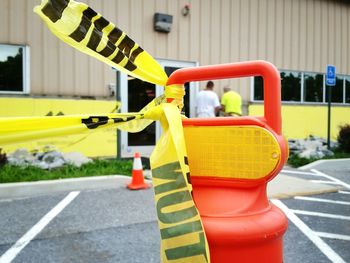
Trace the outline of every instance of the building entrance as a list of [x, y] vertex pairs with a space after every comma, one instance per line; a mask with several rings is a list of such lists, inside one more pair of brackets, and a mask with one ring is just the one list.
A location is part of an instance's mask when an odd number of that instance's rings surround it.
[[[163, 94], [163, 87], [153, 84], [128, 76], [127, 74], [121, 73], [120, 76], [120, 97], [122, 105], [121, 112], [138, 112], [146, 105], [156, 97]], [[156, 142], [160, 136], [161, 132], [161, 128], [159, 123], [154, 122], [142, 131], [137, 133], [133, 133], [121, 132], [120, 147], [119, 151], [122, 158], [133, 157], [135, 152], [140, 152], [141, 156], [145, 157], [149, 157], [152, 152]], [[184, 98], [184, 102], [185, 106], [183, 110], [187, 117], [194, 117], [195, 113], [195, 107], [194, 103], [195, 99], [195, 95], [198, 89], [198, 83], [186, 83], [185, 86], [186, 94]], [[197, 66], [196, 62], [173, 61], [169, 60], [158, 60], [158, 61], [164, 69], [168, 76], [176, 70], [180, 68]]]

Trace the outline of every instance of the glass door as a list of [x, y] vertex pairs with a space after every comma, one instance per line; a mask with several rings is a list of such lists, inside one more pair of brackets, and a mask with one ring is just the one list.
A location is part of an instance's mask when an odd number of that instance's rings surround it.
[[[122, 105], [121, 112], [138, 112], [151, 101], [156, 97], [163, 94], [163, 87], [139, 80], [122, 73], [120, 75], [120, 96]], [[120, 147], [120, 153], [122, 158], [133, 157], [135, 152], [139, 152], [142, 157], [149, 157], [151, 154], [155, 145], [161, 134], [161, 128], [159, 122], [154, 122], [142, 131], [137, 133], [133, 133], [121, 132]], [[186, 95], [184, 99], [185, 106], [184, 109], [185, 116], [192, 117], [195, 113], [194, 96], [198, 89], [198, 85], [195, 83], [186, 83], [185, 87], [186, 91]], [[174, 71], [180, 68], [197, 66], [197, 63], [193, 62], [187, 62], [164, 60], [158, 60], [164, 69], [168, 76]]]

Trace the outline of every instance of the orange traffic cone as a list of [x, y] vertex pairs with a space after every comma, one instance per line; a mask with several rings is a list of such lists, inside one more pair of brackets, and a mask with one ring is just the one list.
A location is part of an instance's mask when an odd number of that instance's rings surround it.
[[145, 183], [144, 181], [143, 170], [140, 154], [139, 152], [136, 152], [134, 156], [133, 166], [132, 175], [132, 179], [131, 183], [126, 186], [130, 189], [133, 190], [145, 189], [150, 187], [150, 185]]

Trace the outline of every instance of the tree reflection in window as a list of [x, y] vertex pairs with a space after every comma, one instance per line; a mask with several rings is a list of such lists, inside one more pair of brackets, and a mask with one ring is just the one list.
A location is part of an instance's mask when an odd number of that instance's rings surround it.
[[6, 45], [0, 45], [0, 91], [9, 91], [14, 92], [23, 91], [23, 49], [22, 47]]
[[281, 72], [281, 82], [282, 92], [281, 90], [282, 101], [295, 101], [300, 102], [301, 98], [301, 88], [300, 90], [301, 82], [301, 73], [297, 72], [290, 72], [284, 71], [286, 72]]
[[[303, 73], [298, 71], [280, 71], [281, 81], [281, 98], [283, 102], [297, 102], [328, 103], [328, 89], [325, 85], [325, 74], [307, 72]], [[331, 87], [332, 91], [332, 103], [343, 103], [350, 104], [350, 75], [338, 75], [336, 78], [336, 85]], [[254, 77], [254, 101], [260, 101], [264, 99], [263, 88], [263, 79], [260, 77]]]
[[348, 78], [345, 78], [345, 103], [350, 103], [350, 77], [346, 77]]
[[[344, 78], [339, 76], [339, 78], [337, 75], [336, 80], [336, 84], [337, 85], [329, 87], [332, 89], [331, 94], [331, 102], [340, 103], [344, 102], [343, 101], [343, 80]], [[328, 92], [329, 88], [327, 86], [326, 90], [326, 94], [325, 101], [328, 102]]]
[[304, 100], [307, 102], [323, 102], [323, 74], [305, 73], [304, 76]]
[[254, 78], [254, 100], [260, 101], [264, 100], [263, 87], [263, 78], [259, 76], [255, 77]]

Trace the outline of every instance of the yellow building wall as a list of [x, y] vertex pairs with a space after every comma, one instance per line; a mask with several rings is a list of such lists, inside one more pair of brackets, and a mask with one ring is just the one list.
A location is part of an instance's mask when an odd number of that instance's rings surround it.
[[[117, 101], [80, 100], [68, 99], [53, 99], [31, 98], [0, 98], [0, 117], [41, 116], [49, 116], [79, 114], [89, 114], [93, 115], [113, 112], [112, 111], [116, 108]], [[46, 146], [54, 146], [58, 151], [65, 152], [77, 151], [89, 157], [116, 156], [117, 141], [116, 140], [116, 129], [110, 128], [94, 132], [89, 134], [73, 135], [62, 137], [55, 137], [43, 139], [39, 139], [35, 141], [10, 145], [2, 147], [5, 152], [9, 153], [19, 148], [25, 148], [29, 150], [37, 149], [41, 150]]]
[[[308, 137], [310, 134], [318, 137], [327, 138], [328, 112], [328, 107], [321, 105], [282, 105], [282, 131], [284, 136], [288, 139], [302, 139]], [[332, 106], [331, 111], [331, 140], [336, 141], [339, 131], [339, 125], [350, 124], [350, 106]], [[254, 104], [249, 106], [248, 110], [250, 116], [263, 116], [263, 104]]]

